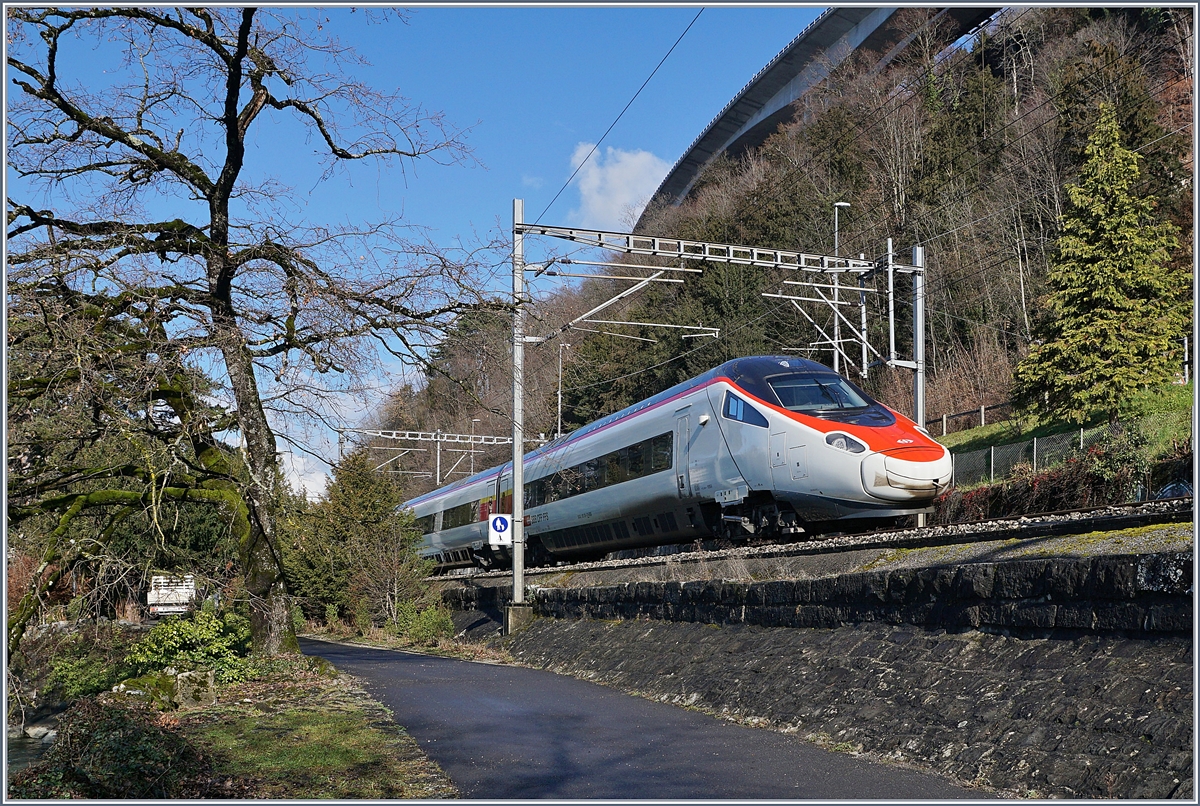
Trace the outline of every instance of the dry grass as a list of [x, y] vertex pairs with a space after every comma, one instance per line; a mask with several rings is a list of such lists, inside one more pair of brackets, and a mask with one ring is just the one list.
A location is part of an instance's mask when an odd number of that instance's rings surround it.
[[348, 676], [311, 673], [297, 668], [277, 671], [268, 678], [225, 687], [217, 704], [176, 713], [177, 729], [211, 758], [218, 773], [243, 782], [254, 798], [416, 799], [457, 798], [457, 790], [440, 768], [426, 757], [413, 739], [393, 721], [390, 711], [369, 696]]
[[361, 635], [349, 635], [344, 632], [331, 632], [318, 629], [313, 629], [301, 636], [315, 639], [342, 642], [357, 645], [416, 652], [471, 661], [498, 663], [512, 663], [513, 659], [507, 651], [483, 644], [455, 639], [439, 638], [435, 644], [417, 644], [407, 639], [399, 637], [384, 629], [373, 627]]

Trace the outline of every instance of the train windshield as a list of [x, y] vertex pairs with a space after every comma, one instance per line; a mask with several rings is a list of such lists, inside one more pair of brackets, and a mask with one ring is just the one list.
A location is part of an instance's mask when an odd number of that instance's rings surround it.
[[885, 409], [843, 378], [833, 373], [793, 373], [765, 378], [767, 382], [778, 398], [782, 406], [792, 411], [830, 419], [853, 421], [864, 419], [874, 421], [882, 417], [891, 420]]

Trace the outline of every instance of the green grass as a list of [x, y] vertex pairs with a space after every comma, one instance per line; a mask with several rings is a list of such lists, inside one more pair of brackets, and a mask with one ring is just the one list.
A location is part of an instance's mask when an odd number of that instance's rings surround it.
[[[1152, 417], [1157, 420], [1146, 432], [1149, 455], [1159, 455], [1181, 433], [1189, 433], [1189, 419], [1193, 403], [1194, 385], [1190, 382], [1187, 386], [1172, 384], [1141, 391], [1129, 398], [1123, 419], [1127, 421]], [[1043, 422], [1035, 415], [992, 423], [943, 436], [935, 436], [936, 440], [958, 454], [990, 447], [1010, 444], [1078, 430], [1079, 425], [1059, 422]], [[1084, 425], [1090, 428], [1105, 423], [1092, 422]]]
[[423, 772], [424, 760], [410, 737], [397, 731], [387, 732], [370, 725], [366, 713], [353, 707], [340, 711], [294, 706], [274, 713], [255, 712], [204, 727], [195, 738], [218, 759], [216, 766], [221, 773], [256, 779], [262, 797], [311, 797], [345, 799], [423, 798], [448, 796], [445, 785]]
[[216, 705], [179, 714], [179, 729], [211, 758], [216, 774], [247, 782], [257, 798], [302, 799], [426, 799], [458, 797], [457, 790], [436, 764], [429, 760], [410, 736], [392, 720], [390, 713], [343, 677], [305, 675], [287, 679], [283, 677], [230, 686]]
[[144, 703], [108, 692], [79, 700], [60, 723], [60, 737], [41, 760], [9, 780], [9, 797], [112, 799], [445, 799], [459, 796], [451, 780], [425, 754], [382, 704], [371, 698], [351, 677], [341, 675], [325, 660], [292, 655], [253, 659], [247, 680], [217, 685], [217, 703], [159, 712]]
[[993, 446], [1003, 445], [1025, 441], [1035, 437], [1041, 437], [1078, 430], [1078, 426], [1059, 422], [1040, 422], [1036, 416], [1007, 420], [934, 438], [939, 442], [957, 453], [963, 453]]
[[1194, 394], [1194, 381], [1186, 385], [1171, 384], [1151, 389], [1143, 390], [1131, 397], [1128, 408], [1131, 417], [1142, 417], [1158, 414], [1174, 412], [1190, 412], [1193, 406]]

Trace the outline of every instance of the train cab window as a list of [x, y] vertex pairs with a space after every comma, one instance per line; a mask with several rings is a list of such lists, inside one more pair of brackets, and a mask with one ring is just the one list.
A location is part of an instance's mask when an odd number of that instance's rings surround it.
[[727, 391], [723, 411], [726, 418], [765, 428], [768, 424], [766, 418], [755, 408], [739, 397]]
[[815, 414], [821, 412], [868, 408], [872, 402], [844, 379], [831, 373], [826, 375], [804, 374], [793, 374], [769, 378], [768, 382], [784, 407], [793, 411]]

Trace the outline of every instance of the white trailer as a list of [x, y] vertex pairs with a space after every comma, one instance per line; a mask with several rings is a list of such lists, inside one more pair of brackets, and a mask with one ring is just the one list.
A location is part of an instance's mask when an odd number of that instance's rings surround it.
[[196, 594], [194, 576], [189, 574], [182, 577], [168, 576], [153, 576], [147, 602], [151, 616], [157, 616], [186, 613], [193, 608]]

